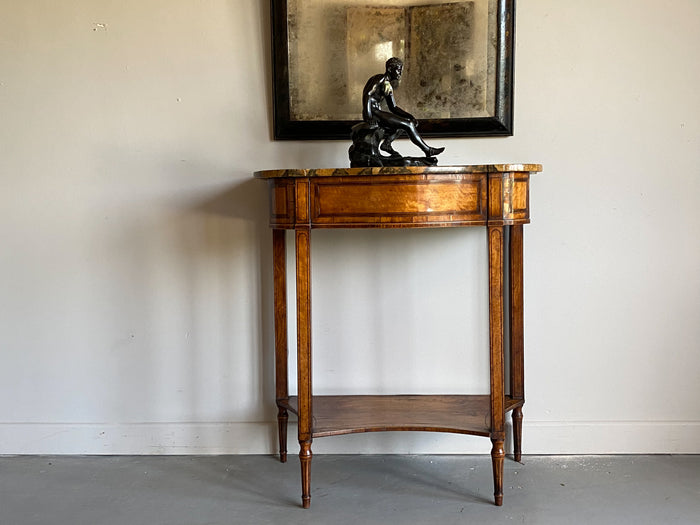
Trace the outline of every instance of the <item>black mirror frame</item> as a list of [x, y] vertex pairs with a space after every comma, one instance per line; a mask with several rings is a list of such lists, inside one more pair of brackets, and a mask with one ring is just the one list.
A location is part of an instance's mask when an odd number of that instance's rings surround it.
[[[497, 25], [496, 93], [494, 117], [443, 119], [430, 119], [420, 120], [421, 135], [425, 137], [466, 137], [513, 136], [514, 48], [515, 16], [515, 0], [498, 0]], [[288, 41], [287, 20], [287, 0], [271, 0], [272, 8], [273, 96], [274, 140], [349, 140], [351, 127], [360, 120], [320, 120], [308, 121], [290, 120]]]

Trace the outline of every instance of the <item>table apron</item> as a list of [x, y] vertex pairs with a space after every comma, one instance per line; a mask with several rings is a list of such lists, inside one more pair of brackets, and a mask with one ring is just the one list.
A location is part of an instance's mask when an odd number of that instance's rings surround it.
[[404, 228], [453, 227], [524, 224], [529, 222], [529, 172], [507, 172], [503, 173], [477, 173], [437, 175], [338, 177], [270, 179], [270, 227], [277, 229], [312, 228]]

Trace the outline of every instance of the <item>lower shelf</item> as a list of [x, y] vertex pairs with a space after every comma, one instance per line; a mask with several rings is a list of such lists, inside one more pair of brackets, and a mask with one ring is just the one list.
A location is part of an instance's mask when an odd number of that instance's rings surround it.
[[[420, 431], [443, 432], [489, 436], [490, 432], [490, 399], [488, 395], [357, 395], [353, 396], [314, 396], [312, 401], [313, 419], [313, 437], [320, 437], [356, 433], [386, 431]], [[298, 415], [298, 401], [296, 396], [291, 396], [288, 401], [282, 400], [278, 401], [278, 405]], [[522, 404], [523, 402], [506, 397], [506, 411]]]

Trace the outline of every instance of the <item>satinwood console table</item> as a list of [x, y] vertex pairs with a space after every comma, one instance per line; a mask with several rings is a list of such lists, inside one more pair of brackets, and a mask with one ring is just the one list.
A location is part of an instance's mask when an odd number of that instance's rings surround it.
[[[270, 224], [273, 234], [274, 314], [276, 380], [276, 401], [278, 409], [280, 460], [286, 462], [288, 411], [297, 414], [303, 508], [310, 507], [310, 474], [312, 438], [375, 431], [434, 431], [484, 436], [491, 438], [495, 504], [502, 505], [505, 426], [505, 414], [512, 410], [514, 459], [521, 461], [522, 409], [524, 402], [523, 328], [523, 224], [529, 223], [529, 177], [542, 169], [538, 164], [507, 164], [501, 165], [327, 169], [295, 169], [260, 171], [254, 175], [269, 182]], [[369, 395], [313, 396], [311, 373], [311, 230], [317, 228], [422, 228], [483, 226], [487, 228], [488, 256], [490, 385], [490, 395]], [[297, 396], [289, 396], [288, 371], [285, 230], [295, 231], [297, 344]], [[506, 393], [505, 367], [506, 351], [510, 361], [509, 388]], [[503, 341], [506, 322], [509, 329], [509, 341]]]

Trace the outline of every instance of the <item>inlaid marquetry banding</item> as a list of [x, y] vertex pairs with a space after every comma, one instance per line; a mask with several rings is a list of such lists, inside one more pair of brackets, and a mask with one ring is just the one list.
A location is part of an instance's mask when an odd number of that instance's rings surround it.
[[339, 225], [363, 223], [425, 223], [463, 221], [473, 222], [486, 220], [486, 176], [469, 174], [440, 180], [426, 179], [407, 184], [405, 180], [395, 177], [332, 178], [312, 180], [312, 225]]
[[294, 196], [295, 187], [293, 182], [286, 180], [271, 180], [270, 183], [270, 224], [274, 227], [289, 227], [293, 226], [295, 218], [294, 211], [295, 194]]
[[309, 220], [310, 184], [308, 179], [301, 179], [296, 180], [295, 191], [296, 203], [295, 201], [296, 224], [307, 224]]
[[529, 174], [525, 173], [508, 173], [503, 175], [503, 193], [502, 197], [503, 207], [503, 218], [512, 220], [528, 218], [529, 202], [529, 193], [528, 189], [529, 185]]
[[489, 174], [488, 209], [489, 224], [521, 224], [529, 222], [529, 172], [511, 172], [505, 173], [497, 172]]

